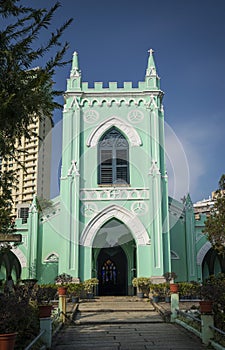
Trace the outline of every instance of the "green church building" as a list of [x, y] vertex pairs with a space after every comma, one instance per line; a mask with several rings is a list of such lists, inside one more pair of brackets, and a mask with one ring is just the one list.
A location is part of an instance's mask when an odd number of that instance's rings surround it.
[[[211, 248], [202, 232], [204, 217], [196, 223], [192, 202], [188, 194], [184, 204], [168, 196], [168, 178], [165, 161], [163, 94], [153, 55], [153, 50], [149, 50], [148, 62], [144, 80], [139, 82], [137, 87], [133, 87], [131, 82], [124, 82], [123, 87], [119, 87], [117, 82], [109, 82], [108, 87], [104, 87], [102, 82], [95, 82], [93, 88], [83, 81], [78, 61], [78, 53], [74, 53], [70, 75], [67, 84], [63, 114], [62, 164], [60, 180], [60, 195], [53, 199], [53, 206], [39, 213], [35, 196], [31, 206], [27, 223], [22, 223], [22, 218], [16, 221], [18, 232], [22, 234], [22, 244], [11, 250], [10, 255], [1, 257], [1, 274], [12, 274], [15, 279], [37, 278], [40, 283], [52, 283], [57, 275], [65, 272], [82, 281], [92, 277], [99, 277], [98, 295], [133, 295], [132, 280], [134, 276], [149, 276], [154, 283], [164, 281], [163, 273], [173, 270], [178, 276], [177, 281], [199, 281], [210, 272], [205, 257]], [[219, 260], [215, 260], [212, 268], [217, 270], [222, 269]]]

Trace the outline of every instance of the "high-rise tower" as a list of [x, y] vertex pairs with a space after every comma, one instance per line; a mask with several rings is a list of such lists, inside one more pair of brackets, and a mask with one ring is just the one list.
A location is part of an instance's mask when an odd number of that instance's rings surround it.
[[22, 218], [24, 222], [27, 220], [29, 207], [32, 202], [34, 194], [45, 199], [50, 199], [50, 183], [51, 161], [51, 123], [49, 119], [43, 118], [40, 122], [39, 118], [35, 118], [33, 123], [29, 126], [30, 132], [33, 134], [30, 140], [24, 137], [20, 141], [18, 148], [20, 150], [18, 159], [21, 164], [21, 166], [11, 158], [4, 160], [2, 160], [0, 166], [2, 171], [11, 169], [16, 172], [17, 186], [12, 188], [13, 206], [13, 217]]

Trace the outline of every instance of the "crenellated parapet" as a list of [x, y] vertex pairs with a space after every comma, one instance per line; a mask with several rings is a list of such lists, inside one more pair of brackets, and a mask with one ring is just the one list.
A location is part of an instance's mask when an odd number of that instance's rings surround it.
[[123, 82], [122, 85], [115, 82], [109, 82], [107, 86], [102, 82], [94, 82], [94, 86], [89, 86], [89, 82], [82, 82], [82, 77], [78, 62], [78, 56], [77, 52], [74, 52], [72, 66], [70, 74], [70, 77], [67, 81], [67, 90], [65, 96], [69, 96], [71, 92], [72, 93], [78, 93], [78, 95], [83, 93], [88, 94], [109, 95], [113, 93], [116, 96], [129, 94], [136, 95], [145, 93], [148, 95], [150, 91], [152, 94], [158, 96], [158, 95], [162, 96], [163, 94], [160, 88], [160, 79], [157, 73], [153, 55], [154, 50], [150, 49], [149, 52], [148, 64], [147, 67], [144, 81], [139, 81], [137, 86], [134, 86], [132, 82]]
[[[123, 82], [121, 87], [121, 84], [117, 82], [110, 82], [106, 85], [102, 82], [94, 82], [94, 85], [92, 86], [87, 82], [82, 82], [81, 85], [81, 90], [86, 93], [101, 92], [106, 93], [104, 92], [122, 93], [126, 92], [135, 93], [146, 91], [153, 91], [157, 92], [161, 89], [155, 84], [154, 79], [150, 78], [149, 78], [148, 82], [144, 81], [142, 81], [138, 82], [138, 86], [134, 86], [132, 82]], [[70, 77], [72, 78], [68, 79], [67, 92], [72, 91], [77, 88], [76, 83], [75, 85], [76, 80], [74, 77]]]

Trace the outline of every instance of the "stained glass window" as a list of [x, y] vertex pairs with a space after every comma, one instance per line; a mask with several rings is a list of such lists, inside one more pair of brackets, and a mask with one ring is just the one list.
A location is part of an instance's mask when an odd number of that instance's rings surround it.
[[102, 285], [111, 284], [115, 285], [117, 280], [117, 270], [115, 265], [109, 258], [103, 265], [101, 270], [102, 278]]

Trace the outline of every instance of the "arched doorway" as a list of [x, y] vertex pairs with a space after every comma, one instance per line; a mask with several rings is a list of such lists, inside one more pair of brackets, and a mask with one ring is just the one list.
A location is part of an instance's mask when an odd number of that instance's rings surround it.
[[127, 259], [126, 255], [123, 250], [120, 246], [109, 248], [102, 248], [99, 253], [97, 261], [97, 267], [99, 282], [99, 295], [116, 295], [114, 296], [123, 295], [127, 295]]
[[8, 252], [1, 252], [0, 255], [0, 279], [4, 279], [4, 281], [7, 277], [7, 276], [11, 275], [14, 281], [18, 281], [16, 280], [20, 279], [21, 273], [21, 266], [19, 261], [15, 254], [11, 251], [6, 251]]
[[212, 247], [206, 254], [203, 260], [202, 265], [202, 273], [203, 279], [205, 279], [209, 277], [211, 275], [216, 275], [221, 272], [224, 273], [225, 273], [225, 258], [217, 253]]

